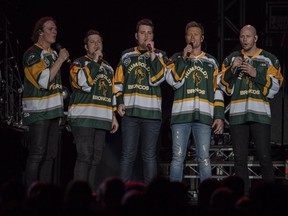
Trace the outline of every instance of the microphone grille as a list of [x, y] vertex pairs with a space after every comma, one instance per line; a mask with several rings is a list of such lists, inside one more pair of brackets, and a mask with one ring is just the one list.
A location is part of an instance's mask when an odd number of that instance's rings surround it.
[[56, 46], [57, 51], [60, 51], [62, 48], [61, 44], [57, 43]]

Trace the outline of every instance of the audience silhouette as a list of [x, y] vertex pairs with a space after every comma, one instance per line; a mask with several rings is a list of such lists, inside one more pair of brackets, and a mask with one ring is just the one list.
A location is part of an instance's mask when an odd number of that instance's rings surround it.
[[33, 182], [27, 189], [23, 183], [12, 179], [1, 184], [0, 191], [0, 216], [107, 216], [148, 216], [152, 215], [165, 216], [189, 216], [193, 215], [202, 216], [276, 216], [282, 216], [288, 202], [288, 184], [287, 180], [279, 181], [271, 183], [260, 180], [253, 184], [248, 196], [244, 193], [243, 180], [234, 176], [228, 176], [223, 179], [210, 178], [203, 181], [199, 184], [197, 202], [191, 202], [191, 197], [187, 185], [181, 182], [170, 182], [168, 178], [161, 176], [155, 176], [148, 185], [141, 182], [128, 182], [124, 183], [118, 176], [112, 176], [107, 178], [99, 185], [97, 191], [93, 192], [88, 182], [81, 180], [73, 180], [64, 188], [51, 183], [45, 183], [38, 181]]

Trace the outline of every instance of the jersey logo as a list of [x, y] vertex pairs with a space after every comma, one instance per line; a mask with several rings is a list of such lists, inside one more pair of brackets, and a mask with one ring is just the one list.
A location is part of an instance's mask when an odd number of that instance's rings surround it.
[[198, 75], [197, 71], [194, 71], [193, 76], [192, 75], [195, 84], [196, 84], [197, 87], [200, 83], [202, 79], [201, 76]]
[[123, 64], [127, 67], [131, 62], [131, 58], [125, 58], [123, 62]]
[[246, 84], [248, 85], [249, 89], [252, 89], [253, 85], [253, 81], [252, 77], [248, 76], [244, 76], [246, 77]]
[[99, 81], [98, 90], [102, 90], [104, 96], [106, 97], [107, 95], [108, 88], [106, 84], [105, 85], [105, 81], [106, 80], [102, 79]]
[[141, 84], [142, 80], [143, 81], [146, 76], [144, 72], [142, 72], [140, 68], [137, 68], [135, 72], [135, 75], [137, 80], [137, 84]]
[[38, 60], [34, 54], [32, 54], [28, 57], [27, 61], [27, 65], [30, 66], [38, 62]]

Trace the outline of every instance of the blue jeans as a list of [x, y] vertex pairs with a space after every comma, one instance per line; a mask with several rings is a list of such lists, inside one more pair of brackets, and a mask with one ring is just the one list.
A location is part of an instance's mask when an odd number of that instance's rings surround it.
[[101, 160], [105, 144], [106, 131], [98, 129], [85, 127], [78, 127], [72, 126], [72, 132], [74, 137], [74, 141], [76, 145], [77, 157], [74, 169], [74, 180], [83, 180], [88, 182], [91, 187], [93, 191], [96, 191], [97, 187], [96, 183], [97, 167]]
[[124, 116], [121, 121], [122, 139], [122, 152], [120, 166], [120, 174], [123, 181], [126, 182], [132, 180], [134, 164], [137, 155], [138, 147], [141, 146], [141, 152], [143, 163], [143, 171], [144, 181], [147, 185], [157, 174], [157, 143], [160, 131], [161, 125], [161, 121], [157, 120], [147, 119]]
[[211, 171], [210, 156], [209, 152], [211, 139], [211, 126], [197, 122], [191, 122], [193, 123], [175, 124], [171, 125], [172, 133], [172, 159], [170, 169], [170, 181], [182, 181], [183, 177], [184, 162], [185, 160], [187, 148], [188, 143], [191, 131], [192, 131], [196, 148], [196, 157], [199, 167], [199, 171], [200, 181], [211, 177]]

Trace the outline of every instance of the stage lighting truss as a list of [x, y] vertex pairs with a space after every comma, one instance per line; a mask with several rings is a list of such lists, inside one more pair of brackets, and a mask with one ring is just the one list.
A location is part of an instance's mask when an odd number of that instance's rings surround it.
[[23, 87], [22, 82], [19, 71], [18, 60], [15, 54], [14, 50], [18, 50], [18, 40], [15, 36], [14, 33], [8, 30], [8, 26], [9, 22], [5, 16], [2, 18], [4, 28], [0, 27], [0, 55], [2, 59], [0, 59], [0, 127], [10, 127], [21, 130], [25, 129], [22, 124], [22, 97]]

